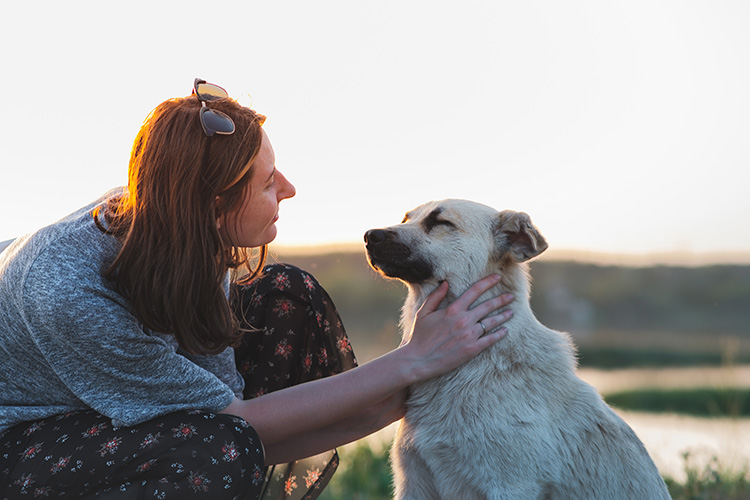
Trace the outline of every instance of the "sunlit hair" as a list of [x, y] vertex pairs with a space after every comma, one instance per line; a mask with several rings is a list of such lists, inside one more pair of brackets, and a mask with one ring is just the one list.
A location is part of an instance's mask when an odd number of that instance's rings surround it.
[[191, 353], [214, 354], [238, 344], [241, 334], [226, 297], [223, 286], [227, 270], [243, 267], [248, 270], [250, 279], [259, 273], [265, 259], [266, 247], [261, 247], [256, 268], [250, 271], [248, 250], [234, 247], [223, 239], [217, 227], [217, 220], [227, 214], [234, 214], [249, 193], [252, 164], [260, 149], [265, 117], [231, 99], [212, 101], [210, 107], [224, 112], [232, 118], [236, 127], [234, 134], [206, 136], [200, 124], [198, 99], [193, 96], [164, 101], [148, 116], [135, 139], [130, 158], [128, 188], [122, 196], [110, 200], [103, 212], [109, 231], [122, 241], [122, 249], [104, 275], [115, 282], [132, 305], [135, 315], [147, 327], [155, 331], [173, 334], [182, 348]]

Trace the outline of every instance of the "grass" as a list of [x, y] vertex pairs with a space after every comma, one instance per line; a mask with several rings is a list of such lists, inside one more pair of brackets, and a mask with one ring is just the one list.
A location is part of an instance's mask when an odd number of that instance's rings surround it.
[[608, 404], [621, 409], [657, 413], [676, 413], [702, 417], [726, 417], [735, 418], [750, 417], [750, 389], [730, 387], [724, 388], [658, 389], [660, 388], [636, 389], [607, 394], [605, 398]]
[[327, 487], [320, 496], [319, 500], [389, 500], [393, 498], [389, 459], [389, 447], [384, 447], [382, 451], [374, 451], [365, 441], [360, 441], [353, 447], [340, 449], [341, 462], [338, 470]]
[[[662, 368], [700, 366], [722, 366], [724, 362], [724, 354], [718, 346], [715, 350], [688, 351], [671, 348], [648, 347], [640, 348], [616, 345], [606, 346], [589, 346], [583, 345], [578, 347], [579, 362], [580, 366], [585, 367], [605, 369], [657, 367]], [[743, 353], [735, 362], [746, 364], [750, 362], [750, 356]]]
[[[392, 484], [388, 459], [389, 447], [384, 447], [383, 451], [374, 451], [363, 441], [351, 447], [340, 450], [341, 458], [341, 467], [319, 498], [321, 500], [390, 500], [392, 496]], [[739, 471], [728, 471], [714, 458], [701, 468], [691, 463], [690, 453], [684, 453], [683, 457], [686, 480], [682, 483], [665, 476], [665, 481], [673, 500], [750, 500], [750, 471], [746, 468]]]
[[730, 471], [725, 469], [715, 457], [702, 467], [690, 465], [690, 452], [683, 453], [684, 469], [686, 477], [685, 483], [679, 483], [670, 478], [665, 478], [671, 497], [675, 500], [750, 500], [750, 472], [747, 467], [739, 471]]

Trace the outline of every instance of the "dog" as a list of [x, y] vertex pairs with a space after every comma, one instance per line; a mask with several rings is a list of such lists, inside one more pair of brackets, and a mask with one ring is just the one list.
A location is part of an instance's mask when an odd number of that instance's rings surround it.
[[446, 374], [411, 387], [406, 412], [396, 434], [391, 455], [396, 500], [670, 500], [667, 488], [648, 452], [631, 428], [604, 402], [595, 389], [576, 376], [576, 352], [569, 335], [545, 327], [534, 315], [529, 304], [530, 282], [527, 261], [547, 250], [547, 243], [526, 213], [507, 210], [499, 211], [472, 201], [450, 199], [426, 203], [407, 213], [401, 225], [366, 231], [365, 238], [368, 263], [384, 276], [404, 281], [409, 291], [402, 310], [401, 329], [407, 338], [419, 307], [443, 280], [449, 283], [448, 295], [440, 307], [445, 307], [479, 279], [498, 272], [502, 281], [475, 303], [509, 292], [517, 297], [510, 307], [515, 314], [505, 325], [510, 333], [472, 360]]

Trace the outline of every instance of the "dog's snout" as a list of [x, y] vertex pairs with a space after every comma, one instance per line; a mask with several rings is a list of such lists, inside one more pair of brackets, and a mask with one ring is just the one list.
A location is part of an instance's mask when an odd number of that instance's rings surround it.
[[365, 243], [373, 244], [377, 244], [382, 242], [386, 240], [388, 235], [387, 231], [382, 229], [374, 229], [366, 231], [364, 237]]
[[364, 237], [368, 261], [373, 268], [386, 276], [400, 279], [408, 283], [422, 283], [433, 275], [432, 265], [420, 254], [415, 254], [410, 245], [401, 240], [402, 234], [391, 228], [372, 229], [365, 232]]

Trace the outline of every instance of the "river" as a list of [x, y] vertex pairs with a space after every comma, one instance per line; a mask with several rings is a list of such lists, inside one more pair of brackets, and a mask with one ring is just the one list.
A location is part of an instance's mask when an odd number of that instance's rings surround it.
[[[737, 471], [750, 468], [750, 418], [699, 418], [682, 415], [633, 412], [616, 409], [617, 413], [630, 425], [643, 442], [662, 474], [670, 476], [681, 482], [685, 479], [685, 454], [689, 453], [688, 464], [701, 469], [714, 459], [718, 460], [719, 467], [725, 471]], [[729, 366], [725, 367], [700, 367], [688, 368], [611, 370], [579, 369], [579, 376], [595, 387], [602, 394], [626, 389], [653, 388], [740, 387], [750, 387], [750, 366]]]

